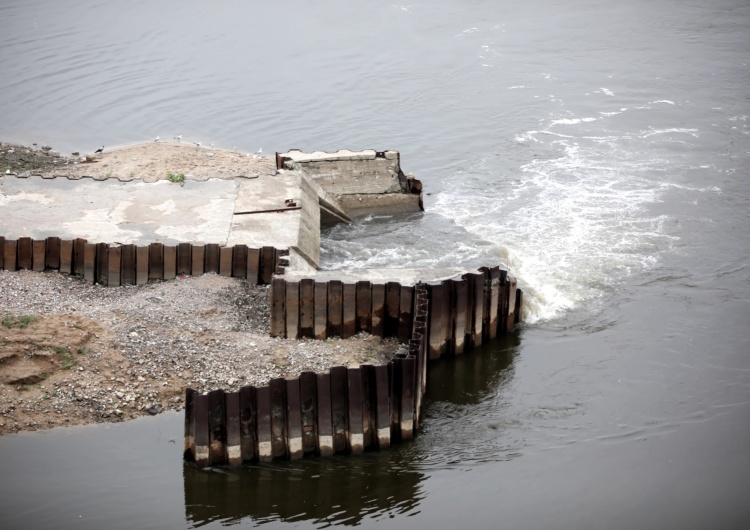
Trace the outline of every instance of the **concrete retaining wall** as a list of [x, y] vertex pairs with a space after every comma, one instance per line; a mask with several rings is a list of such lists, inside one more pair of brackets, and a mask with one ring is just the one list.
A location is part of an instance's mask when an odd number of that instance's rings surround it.
[[105, 243], [90, 243], [85, 239], [64, 240], [58, 237], [36, 240], [26, 237], [7, 239], [0, 235], [0, 269], [11, 271], [25, 269], [37, 271], [58, 270], [63, 273], [82, 276], [86, 282], [111, 286], [130, 285], [142, 285], [153, 279], [171, 280], [180, 275], [201, 275], [208, 272], [247, 279], [252, 283], [269, 284], [283, 256], [287, 256], [287, 251], [272, 247], [250, 248], [244, 245], [222, 247], [217, 244], [197, 245], [182, 243], [175, 245], [164, 245], [156, 242], [146, 246], [126, 245], [113, 245]]

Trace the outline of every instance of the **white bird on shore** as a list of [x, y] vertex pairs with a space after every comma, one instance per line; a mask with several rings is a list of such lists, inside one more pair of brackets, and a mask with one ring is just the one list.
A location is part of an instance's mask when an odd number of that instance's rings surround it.
[[195, 144], [197, 147], [201, 147], [202, 143], [201, 145], [201, 142], [195, 142]]
[[157, 136], [154, 140], [155, 142], [159, 142], [160, 140], [160, 138], [157, 134]]
[[179, 135], [173, 138], [178, 142], [180, 142], [182, 138], [182, 135]]
[[258, 158], [262, 156], [262, 148], [259, 148], [257, 152], [253, 155], [253, 158]]

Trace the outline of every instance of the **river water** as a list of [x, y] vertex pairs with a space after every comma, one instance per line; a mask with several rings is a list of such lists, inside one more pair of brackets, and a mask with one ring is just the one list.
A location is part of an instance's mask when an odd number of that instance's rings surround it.
[[567, 1], [440, 1], [407, 5], [371, 2], [89, 1], [5, 1], [0, 6], [0, 138], [6, 141], [47, 143], [64, 152], [172, 137], [246, 150], [400, 149], [403, 168], [424, 181], [426, 213], [395, 218], [369, 217], [325, 233], [322, 258], [327, 268], [502, 264], [518, 277], [525, 294], [524, 322], [519, 331], [469, 355], [432, 365], [423, 425], [415, 441], [361, 458], [318, 459], [204, 474], [181, 465], [181, 415], [167, 414], [123, 424], [8, 436], [0, 440], [0, 525], [4, 528], [171, 528], [224, 525], [317, 528], [343, 523], [382, 528], [748, 528], [750, 521], [750, 231], [750, 4], [747, 0]]

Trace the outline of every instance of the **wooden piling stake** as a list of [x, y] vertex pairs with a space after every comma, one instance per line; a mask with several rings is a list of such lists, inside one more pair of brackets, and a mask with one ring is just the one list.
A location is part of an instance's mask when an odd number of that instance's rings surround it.
[[401, 285], [395, 282], [388, 282], [386, 285], [386, 294], [384, 332], [384, 337], [398, 337], [399, 323], [400, 295]]
[[484, 275], [480, 273], [473, 273], [468, 275], [472, 283], [471, 287], [473, 291], [473, 314], [472, 318], [473, 324], [473, 328], [472, 347], [476, 348], [482, 345], [483, 333], [484, 311]]
[[4, 269], [8, 271], [17, 271], [17, 241], [15, 240], [6, 239], [4, 242], [4, 247], [3, 251], [4, 257]]
[[195, 424], [194, 397], [197, 393], [192, 389], [187, 387], [185, 394], [184, 428], [184, 440], [183, 459], [187, 461], [195, 461], [195, 441], [194, 437], [195, 433]]
[[370, 365], [360, 365], [362, 405], [363, 429], [363, 448], [368, 449], [376, 446], [376, 416], [375, 418], [376, 403], [374, 398], [375, 394], [374, 366]]
[[498, 312], [500, 305], [500, 283], [501, 277], [499, 267], [496, 266], [489, 269], [490, 294], [489, 311], [489, 330], [488, 335], [491, 340], [498, 336], [499, 322], [499, 316]]
[[446, 288], [445, 284], [429, 285], [430, 293], [429, 328], [428, 344], [429, 342], [429, 355], [430, 359], [436, 359], [440, 358], [442, 349], [442, 341], [445, 333], [444, 328], [446, 324], [443, 320], [444, 312], [441, 308], [445, 304], [446, 297], [444, 292]]
[[331, 387], [331, 381], [330, 374], [316, 374], [317, 421], [317, 449], [320, 456], [332, 456], [334, 452], [332, 414]]
[[248, 249], [246, 245], [242, 244], [234, 245], [234, 249], [232, 257], [232, 277], [247, 278], [247, 265]]
[[455, 313], [453, 336], [453, 350], [455, 354], [462, 354], [465, 350], [465, 343], [467, 332], [466, 314], [467, 312], [467, 290], [468, 292], [467, 281], [464, 279], [452, 281], [452, 286], [454, 290], [454, 315]]
[[401, 374], [401, 386], [400, 419], [400, 435], [402, 440], [413, 438], [414, 426], [414, 411], [415, 377], [416, 373], [415, 368], [415, 360], [413, 357], [397, 360]]
[[318, 340], [323, 340], [327, 338], [327, 311], [328, 307], [327, 300], [327, 294], [328, 284], [324, 282], [314, 282], [314, 319], [313, 330], [314, 338]]
[[401, 423], [400, 419], [402, 390], [402, 372], [398, 365], [401, 359], [394, 359], [388, 363], [387, 367], [389, 376], [389, 383], [390, 387], [389, 391], [390, 399], [390, 424], [391, 442], [397, 442], [401, 441]]
[[286, 405], [288, 452], [289, 458], [293, 460], [303, 458], [304, 452], [302, 438], [302, 430], [300, 384], [300, 379], [285, 380], [286, 388]]
[[[109, 251], [109, 244], [105, 243], [98, 243], [94, 246], [96, 247], [95, 268], [95, 281], [101, 285], [108, 286]], [[85, 244], [84, 246], [84, 263], [85, 261]], [[85, 262], [84, 267], [85, 269]]]
[[349, 284], [345, 283], [343, 286], [343, 296], [342, 300], [343, 312], [343, 333], [342, 338], [350, 338], [356, 334], [356, 284]]
[[372, 326], [372, 312], [371, 289], [371, 283], [368, 281], [360, 281], [356, 283], [356, 320], [355, 333], [363, 331], [371, 334]]
[[231, 392], [225, 394], [226, 410], [226, 463], [230, 466], [236, 467], [242, 464], [241, 430], [240, 401], [239, 392]]
[[507, 322], [507, 330], [510, 331], [514, 328], [515, 322], [515, 305], [517, 285], [517, 281], [515, 277], [508, 276], [509, 292], [508, 296], [509, 304], [509, 308]]
[[520, 321], [520, 317], [523, 299], [523, 293], [521, 289], [517, 287], [516, 294], [516, 299], [514, 311], [514, 324], [518, 324]]
[[73, 250], [72, 273], [76, 275], [83, 276], [84, 272], [84, 246], [87, 240], [79, 238], [76, 238], [73, 242]]
[[209, 458], [211, 466], [222, 465], [226, 463], [226, 444], [227, 438], [226, 425], [225, 392], [219, 389], [208, 393], [209, 433]]

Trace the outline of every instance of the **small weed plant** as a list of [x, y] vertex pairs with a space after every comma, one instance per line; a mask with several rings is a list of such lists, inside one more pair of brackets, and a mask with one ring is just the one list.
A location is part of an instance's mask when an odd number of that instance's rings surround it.
[[168, 172], [167, 176], [167, 180], [168, 180], [173, 183], [177, 183], [181, 185], [179, 186], [184, 186], [186, 178], [185, 174], [183, 173], [175, 174], [171, 172]]
[[9, 314], [5, 314], [2, 320], [2, 326], [8, 329], [21, 329], [25, 328], [35, 321], [36, 317], [29, 315], [23, 315], [16, 318]]

